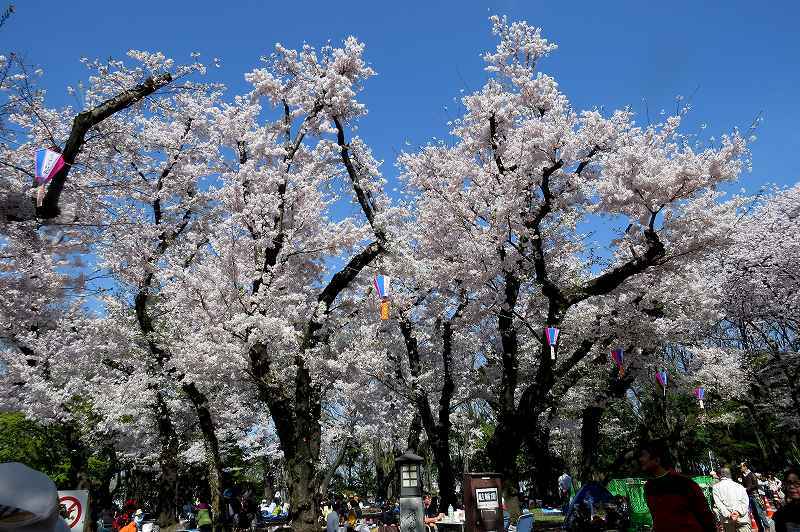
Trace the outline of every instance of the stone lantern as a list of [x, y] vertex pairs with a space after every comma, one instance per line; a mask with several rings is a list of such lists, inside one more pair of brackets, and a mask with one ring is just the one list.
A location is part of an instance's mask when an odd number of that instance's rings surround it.
[[399, 523], [401, 532], [425, 532], [424, 521], [424, 511], [422, 497], [422, 474], [421, 467], [424, 459], [409, 450], [395, 459], [400, 488], [400, 516]]

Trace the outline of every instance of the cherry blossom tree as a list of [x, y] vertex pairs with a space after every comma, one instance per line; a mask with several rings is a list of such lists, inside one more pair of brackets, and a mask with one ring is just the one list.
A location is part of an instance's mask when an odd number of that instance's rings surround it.
[[[762, 441], [764, 455], [781, 456], [787, 447], [777, 444], [784, 434], [796, 434], [800, 401], [800, 389], [798, 385], [798, 325], [800, 318], [797, 286], [800, 275], [796, 259], [800, 245], [798, 235], [800, 187], [796, 186], [772, 191], [756, 201], [742, 216], [736, 227], [734, 243], [725, 254], [707, 265], [708, 282], [720, 282], [723, 296], [720, 302], [722, 317], [707, 333], [706, 341], [692, 349], [697, 358], [693, 365], [699, 379], [722, 400], [732, 400], [746, 409]], [[736, 384], [732, 385], [732, 376], [736, 376]]]
[[[9, 260], [27, 262], [32, 268], [20, 270], [22, 280], [41, 278], [42, 274], [31, 270], [47, 268], [48, 259], [63, 262], [78, 253], [99, 255], [103, 260], [97, 267], [114, 280], [123, 295], [131, 286], [137, 324], [157, 365], [118, 360], [131, 354], [123, 349], [99, 361], [106, 370], [140, 376], [152, 388], [155, 366], [164, 371], [167, 351], [153, 336], [154, 328], [148, 307], [157, 276], [153, 270], [173, 257], [165, 254], [185, 229], [201, 201], [195, 201], [198, 175], [206, 175], [209, 165], [203, 153], [215, 153], [206, 143], [202, 113], [213, 107], [214, 95], [204, 96], [209, 90], [184, 78], [195, 72], [205, 71], [201, 63], [179, 66], [159, 53], [131, 52], [131, 56], [143, 66], [130, 68], [120, 61], [99, 62], [83, 61], [93, 74], [82, 96], [87, 111], [80, 113], [69, 128], [71, 110], [55, 111], [44, 108], [44, 93], [35, 91], [23, 76], [12, 98], [15, 110], [8, 119], [15, 127], [13, 139], [20, 139], [17, 145], [4, 144], [5, 166], [17, 172], [6, 184], [12, 183], [22, 175], [32, 175], [30, 153], [44, 142], [55, 145], [68, 136], [64, 156], [68, 165], [50, 183], [43, 207], [37, 211], [37, 218], [51, 219], [47, 225], [17, 217], [7, 224]], [[160, 389], [150, 403], [159, 413], [156, 425], [162, 433], [161, 473], [166, 477], [175, 477], [178, 441], [169, 418], [168, 401]], [[74, 280], [62, 273], [60, 283], [51, 283], [42, 303], [30, 309], [35, 312], [60, 312], [53, 291], [63, 290], [66, 282], [78, 286], [77, 308], [89, 293], [83, 285], [88, 264], [71, 264], [84, 270]], [[160, 511], [166, 523], [173, 519], [174, 481], [164, 480]], [[71, 177], [69, 209], [59, 209], [59, 196], [69, 173]], [[143, 105], [136, 104], [179, 77], [185, 82], [173, 91], [163, 91]], [[38, 243], [39, 261], [27, 259], [24, 246]], [[110, 307], [108, 317], [109, 321], [125, 313], [124, 309]], [[193, 244], [180, 246], [183, 261]], [[58, 235], [58, 245], [47, 245], [52, 235]], [[119, 324], [130, 324], [127, 313]], [[194, 149], [184, 153], [184, 143]], [[144, 84], [134, 84], [146, 75]], [[70, 363], [67, 357], [59, 363]]]
[[[246, 74], [254, 91], [218, 108], [216, 123], [222, 151], [228, 153], [214, 200], [219, 207], [220, 217], [209, 227], [208, 243], [200, 248], [192, 266], [176, 278], [171, 291], [194, 310], [193, 318], [206, 342], [214, 342], [231, 354], [215, 366], [217, 372], [230, 372], [232, 365], [249, 376], [261, 403], [268, 408], [283, 452], [293, 526], [301, 530], [316, 529], [318, 493], [326, 474], [320, 467], [323, 439], [323, 408], [336, 402], [328, 370], [353, 351], [336, 351], [337, 333], [352, 311], [345, 296], [360, 273], [388, 248], [387, 207], [377, 163], [362, 140], [348, 137], [348, 131], [367, 110], [356, 98], [360, 85], [374, 73], [362, 58], [364, 46], [350, 37], [338, 49], [328, 45], [318, 51], [308, 45], [297, 51], [278, 45], [263, 67]], [[332, 212], [337, 205], [348, 205], [351, 199], [359, 206], [358, 212], [336, 220]]]
[[[716, 185], [737, 178], [745, 152], [744, 141], [737, 133], [724, 137], [720, 146], [696, 150], [679, 131], [682, 114], [670, 117], [660, 124], [637, 127], [629, 110], [617, 111], [606, 117], [598, 110], [575, 112], [553, 78], [535, 71], [539, 60], [556, 49], [535, 27], [493, 16], [493, 32], [501, 39], [495, 51], [484, 55], [491, 77], [481, 90], [462, 98], [466, 113], [452, 125], [453, 145], [433, 144], [399, 159], [408, 185], [419, 192], [418, 215], [427, 227], [424, 236], [441, 240], [441, 273], [468, 283], [468, 291], [497, 317], [491, 334], [495, 348], [487, 363], [496, 369], [492, 405], [498, 422], [487, 451], [495, 468], [506, 477], [507, 500], [516, 500], [517, 459], [523, 444], [540, 461], [537, 471], [541, 489], [552, 482], [547, 433], [541, 418], [554, 406], [556, 386], [603, 336], [592, 316], [596, 302], [652, 268], [680, 268], [701, 256], [729, 233], [734, 218], [731, 206], [720, 203]], [[588, 220], [605, 220], [625, 226], [604, 246], [595, 245], [582, 231], [579, 224]], [[546, 325], [562, 327], [562, 338], [554, 360], [541, 332]], [[521, 372], [533, 367], [529, 380], [521, 381]]]

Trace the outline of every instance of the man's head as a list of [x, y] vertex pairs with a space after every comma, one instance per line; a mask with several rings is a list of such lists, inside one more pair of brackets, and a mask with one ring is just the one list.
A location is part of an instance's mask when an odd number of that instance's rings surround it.
[[740, 465], [740, 471], [744, 474], [746, 474], [749, 470], [747, 463], [743, 462]]
[[663, 440], [654, 440], [644, 444], [640, 447], [639, 462], [641, 469], [645, 472], [652, 475], [657, 474], [664, 469], [669, 469], [672, 465], [669, 450], [666, 444]]
[[729, 467], [720, 467], [718, 471], [719, 477], [722, 478], [731, 479], [732, 475], [731, 476], [731, 471]]

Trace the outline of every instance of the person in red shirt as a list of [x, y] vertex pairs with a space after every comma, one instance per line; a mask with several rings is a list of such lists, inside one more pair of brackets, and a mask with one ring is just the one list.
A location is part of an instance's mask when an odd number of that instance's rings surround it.
[[658, 440], [643, 445], [640, 450], [639, 462], [642, 470], [652, 477], [645, 485], [644, 491], [653, 521], [652, 532], [715, 532], [716, 528], [714, 515], [709, 508], [705, 497], [700, 487], [692, 480], [671, 470], [672, 464], [668, 448], [663, 441]]

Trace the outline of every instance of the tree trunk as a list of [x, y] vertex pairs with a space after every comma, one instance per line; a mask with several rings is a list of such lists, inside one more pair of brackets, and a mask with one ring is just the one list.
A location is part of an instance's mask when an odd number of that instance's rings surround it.
[[550, 440], [550, 433], [548, 428], [537, 432], [533, 440], [529, 440], [530, 454], [536, 457], [535, 466], [535, 474], [534, 481], [537, 497], [557, 505], [559, 501], [556, 491], [557, 481], [558, 475], [549, 446]]
[[264, 485], [263, 498], [269, 502], [273, 499], [275, 492], [275, 476], [273, 468], [268, 457], [264, 456], [262, 459], [263, 477]]
[[600, 443], [600, 423], [603, 415], [608, 408], [609, 401], [624, 398], [634, 379], [630, 371], [627, 376], [618, 375], [617, 370], [612, 370], [608, 377], [604, 392], [596, 397], [594, 403], [583, 410], [582, 417], [581, 442], [581, 469], [579, 477], [584, 482], [597, 480], [603, 476], [599, 468], [598, 459], [600, 455], [598, 451]]
[[374, 461], [376, 466], [376, 499], [385, 501], [389, 499], [390, 487], [395, 476], [393, 467], [394, 463], [394, 457], [402, 453], [394, 447], [390, 448], [388, 452], [384, 452], [378, 441], [375, 441], [373, 448]]
[[420, 443], [420, 439], [422, 428], [420, 418], [418, 413], [414, 413], [410, 427], [407, 442], [407, 449], [412, 450], [414, 453], [419, 454]]
[[[450, 417], [451, 403], [455, 388], [452, 372], [452, 353], [453, 323], [467, 304], [465, 299], [450, 319], [444, 321], [442, 328], [442, 346], [441, 355], [443, 367], [443, 385], [438, 403], [438, 411], [435, 417], [430, 404], [428, 394], [423, 390], [414, 388], [413, 394], [416, 410], [415, 421], [419, 421], [427, 434], [430, 447], [436, 462], [439, 482], [440, 507], [444, 508], [456, 502], [455, 491], [455, 477], [450, 452], [450, 438], [451, 426]], [[404, 340], [411, 374], [415, 379], [420, 377], [422, 370], [422, 364], [412, 323], [403, 316], [399, 323]]]
[[346, 439], [342, 444], [334, 462], [328, 469], [319, 487], [319, 496], [321, 499], [326, 497], [330, 483], [336, 472], [342, 464], [350, 448], [350, 440]]
[[212, 417], [210, 412], [206, 395], [199, 390], [194, 382], [183, 383], [182, 388], [191, 401], [197, 415], [203, 439], [208, 469], [208, 481], [212, 515], [215, 521], [222, 515], [222, 472], [223, 466], [220, 454], [218, 441]]
[[431, 441], [431, 447], [437, 466], [440, 503], [440, 509], [445, 509], [451, 504], [455, 506], [456, 502], [455, 489], [455, 477], [450, 452], [450, 448], [449, 439], [438, 438], [435, 442]]
[[597, 404], [584, 408], [582, 415], [581, 442], [581, 467], [579, 478], [584, 482], [595, 480], [598, 473], [599, 473], [597, 460], [599, 456], [598, 449], [600, 437], [600, 422], [605, 408]]
[[313, 385], [312, 378], [301, 357], [295, 359], [297, 368], [292, 392], [288, 392], [285, 386], [276, 386], [270, 376], [270, 360], [266, 344], [255, 344], [250, 351], [251, 370], [261, 399], [269, 408], [284, 455], [291, 525], [295, 532], [318, 532], [319, 485], [323, 482], [317, 470], [321, 445], [321, 406], [320, 391]]
[[[503, 476], [503, 497], [506, 504], [511, 508], [516, 508], [519, 514], [519, 473], [516, 464], [516, 458], [520, 452], [520, 441], [517, 435], [512, 433], [502, 426], [498, 424], [487, 448], [487, 452], [493, 471]], [[503, 431], [504, 436], [498, 436], [498, 429]]]
[[113, 504], [113, 495], [110, 486], [112, 480], [118, 472], [119, 466], [115, 449], [111, 443], [103, 446], [102, 455], [108, 462], [108, 467], [103, 475], [93, 489], [91, 494], [95, 509], [101, 511], [107, 508], [111, 508]]
[[67, 474], [68, 489], [86, 490], [90, 489], [90, 483], [87, 472], [88, 462], [88, 452], [77, 431], [72, 423], [66, 423], [64, 427], [65, 443], [70, 452], [69, 468]]
[[175, 514], [176, 502], [176, 489], [178, 473], [178, 467], [177, 460], [179, 452], [179, 444], [166, 402], [161, 392], [156, 392], [156, 410], [157, 422], [161, 447], [159, 458], [159, 464], [161, 472], [158, 487], [157, 513], [159, 522], [162, 527], [170, 526], [176, 522]]
[[285, 454], [286, 460], [287, 477], [290, 506], [290, 516], [292, 523], [292, 529], [297, 532], [318, 532], [317, 517], [318, 502], [316, 495], [316, 467], [318, 456], [313, 456], [309, 445], [301, 445], [293, 452]]

